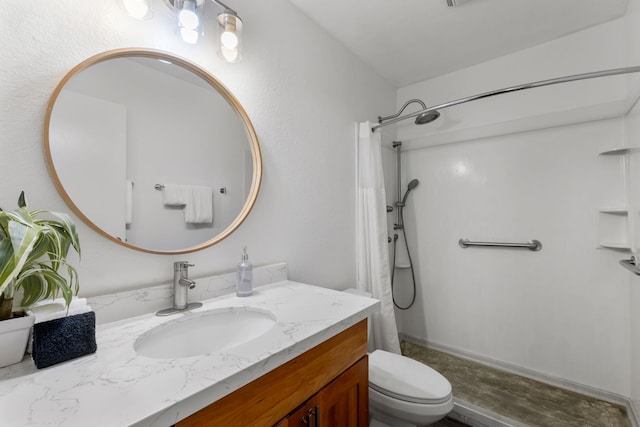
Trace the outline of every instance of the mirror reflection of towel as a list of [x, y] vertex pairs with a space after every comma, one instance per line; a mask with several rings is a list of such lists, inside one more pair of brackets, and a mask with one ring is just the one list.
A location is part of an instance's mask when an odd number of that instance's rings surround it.
[[162, 192], [163, 196], [163, 204], [171, 206], [180, 205], [185, 205], [187, 202], [188, 186], [184, 185], [165, 184]]
[[213, 222], [213, 189], [210, 187], [197, 186], [193, 185], [188, 188], [187, 203], [184, 207], [184, 221], [193, 224], [207, 224]]
[[186, 223], [213, 223], [213, 187], [202, 186], [165, 184], [163, 192], [163, 203], [166, 205], [184, 205], [184, 219]]

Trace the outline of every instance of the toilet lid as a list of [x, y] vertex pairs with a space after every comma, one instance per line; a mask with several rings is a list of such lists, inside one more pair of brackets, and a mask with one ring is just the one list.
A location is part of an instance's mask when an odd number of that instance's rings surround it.
[[414, 403], [433, 404], [445, 402], [450, 398], [452, 389], [448, 380], [435, 370], [422, 363], [404, 356], [380, 350], [377, 350], [369, 354], [369, 386], [379, 392], [397, 399]]

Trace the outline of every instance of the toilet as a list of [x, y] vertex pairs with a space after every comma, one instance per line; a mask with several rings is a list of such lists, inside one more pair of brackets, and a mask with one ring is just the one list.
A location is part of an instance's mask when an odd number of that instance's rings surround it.
[[380, 350], [376, 350], [369, 354], [369, 409], [371, 421], [370, 427], [415, 427], [427, 426], [436, 422], [448, 414], [453, 408], [453, 399], [451, 385], [445, 377], [425, 364], [404, 356]]
[[[422, 363], [401, 355], [381, 350], [371, 351], [371, 346], [368, 360], [369, 366], [369, 401], [370, 427], [420, 427], [432, 424], [445, 417], [453, 408], [453, 399], [451, 385], [447, 379], [437, 371]], [[371, 294], [355, 289], [349, 289], [345, 292], [371, 297]]]

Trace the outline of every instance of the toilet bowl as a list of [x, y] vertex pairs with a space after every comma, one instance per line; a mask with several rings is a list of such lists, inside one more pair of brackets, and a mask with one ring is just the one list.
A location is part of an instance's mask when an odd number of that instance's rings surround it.
[[[370, 427], [423, 427], [434, 423], [446, 416], [453, 408], [453, 400], [451, 384], [443, 375], [426, 365], [411, 358], [381, 350], [371, 351], [370, 345], [369, 362], [369, 399]], [[347, 289], [345, 292], [371, 297], [370, 293], [355, 289]]]
[[409, 427], [430, 425], [441, 419], [453, 409], [453, 400], [450, 383], [445, 377], [430, 367], [412, 359], [396, 354], [380, 350], [369, 353], [369, 410], [372, 418], [371, 426]]

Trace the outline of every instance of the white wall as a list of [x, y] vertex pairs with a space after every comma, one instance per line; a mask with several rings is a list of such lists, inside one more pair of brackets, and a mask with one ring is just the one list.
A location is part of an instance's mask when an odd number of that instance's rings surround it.
[[[640, 366], [639, 362], [640, 356], [640, 277], [629, 273], [630, 291], [629, 305], [630, 321], [631, 367], [630, 371], [631, 395], [637, 417], [640, 417]], [[628, 7], [626, 25], [626, 37], [630, 64], [640, 64], [640, 0], [631, 0]], [[640, 151], [633, 151], [630, 155], [630, 193], [635, 204], [631, 207], [635, 215], [640, 211]], [[627, 117], [627, 137], [630, 146], [640, 146], [640, 105], [636, 104]], [[634, 242], [640, 248], [640, 226], [634, 230]]]
[[[414, 308], [401, 314], [401, 332], [442, 345], [503, 361], [551, 375], [629, 396], [629, 317], [627, 272], [617, 264], [623, 255], [604, 249], [597, 249], [597, 213], [601, 194], [606, 193], [600, 163], [599, 150], [614, 138], [623, 139], [622, 118], [404, 152], [405, 177], [420, 180], [405, 211], [405, 222], [419, 283], [418, 302]], [[457, 244], [460, 238], [481, 241], [525, 242], [530, 239], [539, 239], [544, 247], [541, 251], [471, 248], [463, 249]], [[408, 278], [404, 275], [403, 290], [408, 288]]]
[[[636, 362], [640, 359], [640, 309], [640, 277], [629, 273], [628, 278], [630, 285], [630, 296], [629, 298], [631, 361], [630, 379], [631, 383], [631, 395], [635, 404], [636, 411], [640, 416], [640, 364]], [[630, 193], [636, 196], [635, 204], [631, 206], [631, 210], [635, 215], [638, 220], [640, 209], [640, 198], [636, 197], [640, 194], [640, 150], [630, 151]], [[637, 104], [627, 117], [627, 137], [631, 146], [640, 146], [640, 104]], [[633, 238], [636, 248], [640, 245], [640, 227], [636, 226]]]
[[[82, 295], [95, 295], [170, 280], [173, 262], [184, 258], [197, 265], [191, 270], [194, 277], [232, 269], [239, 258], [243, 244], [247, 244], [250, 257], [255, 265], [288, 260], [292, 279], [333, 288], [351, 287], [355, 280], [354, 255], [355, 165], [354, 122], [374, 118], [382, 112], [395, 109], [395, 90], [284, 0], [261, 2], [237, 0], [232, 5], [244, 20], [245, 49], [243, 63], [226, 64], [216, 57], [211, 38], [196, 46], [185, 45], [176, 38], [164, 1], [154, 0], [156, 11], [154, 20], [139, 22], [125, 16], [114, 1], [95, 2], [55, 1], [15, 2], [0, 14], [0, 50], [3, 60], [0, 69], [0, 148], [0, 206], [9, 208], [15, 206], [20, 190], [25, 189], [31, 207], [68, 211], [49, 178], [42, 151], [42, 126], [49, 97], [59, 81], [77, 63], [101, 51], [130, 46], [158, 48], [191, 59], [218, 77], [239, 99], [251, 118], [261, 143], [264, 166], [263, 184], [256, 204], [249, 217], [233, 235], [214, 247], [191, 254], [171, 256], [147, 254], [123, 248], [101, 237], [84, 224], [78, 224], [83, 251], [79, 269]], [[208, 3], [207, 28], [211, 29], [218, 10]]]

